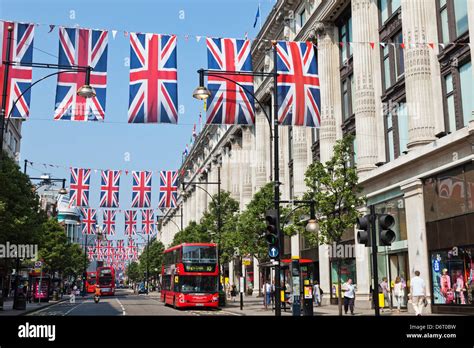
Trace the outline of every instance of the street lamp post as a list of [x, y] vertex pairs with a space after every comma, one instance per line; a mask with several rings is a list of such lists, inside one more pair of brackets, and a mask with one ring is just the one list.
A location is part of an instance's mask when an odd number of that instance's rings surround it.
[[[270, 127], [270, 143], [273, 143], [274, 171], [274, 207], [278, 215], [280, 214], [280, 203], [279, 160], [279, 129], [277, 93], [278, 81], [278, 73], [276, 64], [277, 60], [276, 41], [272, 41], [274, 64], [272, 72], [254, 72], [256, 71], [244, 72], [209, 70], [198, 69], [199, 79], [199, 86], [193, 91], [193, 97], [197, 99], [204, 100], [211, 96], [211, 92], [204, 85], [204, 75], [217, 77], [234, 83], [243, 89], [247, 93], [253, 97], [255, 101], [259, 104], [266, 117]], [[232, 79], [226, 76], [238, 76], [240, 75], [256, 77], [257, 76], [266, 77], [270, 76], [273, 77], [273, 123], [265, 108], [259, 99], [248, 88]], [[281, 316], [281, 268], [280, 261], [283, 248], [283, 234], [279, 225], [278, 228], [278, 244], [279, 250], [278, 254], [275, 258], [275, 290], [276, 294], [275, 299], [275, 316]]]

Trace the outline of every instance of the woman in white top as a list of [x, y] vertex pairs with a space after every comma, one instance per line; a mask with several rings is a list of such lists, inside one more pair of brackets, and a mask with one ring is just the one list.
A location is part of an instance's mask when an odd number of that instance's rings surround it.
[[395, 283], [393, 289], [393, 294], [396, 300], [397, 304], [397, 312], [400, 312], [401, 304], [403, 300], [404, 296], [403, 282], [402, 284], [401, 279], [398, 275], [395, 280]]

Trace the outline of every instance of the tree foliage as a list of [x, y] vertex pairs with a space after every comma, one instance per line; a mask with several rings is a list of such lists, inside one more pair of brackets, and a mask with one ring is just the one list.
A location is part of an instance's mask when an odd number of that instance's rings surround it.
[[146, 247], [141, 254], [139, 260], [139, 274], [143, 275], [146, 271], [147, 261], [148, 265], [149, 274], [151, 275], [157, 273], [153, 270], [157, 269], [160, 274], [163, 262], [163, 258], [164, 246], [162, 242], [157, 240], [153, 240], [148, 247], [150, 248]]
[[305, 182], [309, 190], [304, 198], [315, 200], [316, 204], [316, 208], [319, 215], [319, 242], [322, 244], [330, 244], [334, 242], [340, 242], [343, 234], [348, 228], [352, 228], [356, 224], [357, 218], [360, 215], [358, 210], [365, 202], [365, 198], [360, 196], [362, 189], [358, 182], [357, 169], [349, 164], [354, 155], [352, 145], [354, 136], [347, 136], [335, 143], [333, 157], [324, 164], [319, 162], [315, 162], [309, 166], [306, 172]]
[[126, 271], [125, 273], [128, 278], [130, 282], [134, 282], [134, 283], [138, 282], [142, 278], [140, 274], [139, 265], [138, 263], [134, 261], [127, 266]]

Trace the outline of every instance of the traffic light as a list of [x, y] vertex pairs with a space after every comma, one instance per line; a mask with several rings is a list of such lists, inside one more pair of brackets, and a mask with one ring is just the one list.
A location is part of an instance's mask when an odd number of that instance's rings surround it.
[[357, 236], [357, 242], [366, 246], [366, 247], [371, 246], [370, 225], [370, 215], [365, 215], [365, 216], [358, 218], [357, 219], [357, 227], [358, 231]]
[[265, 235], [265, 239], [269, 246], [269, 254], [270, 258], [276, 258], [279, 253], [279, 241], [278, 234], [279, 219], [277, 210], [273, 209], [267, 211], [265, 218], [267, 225]]
[[391, 230], [391, 229], [395, 223], [395, 220], [393, 216], [388, 214], [381, 214], [383, 215], [379, 215], [378, 219], [379, 227], [379, 244], [382, 246], [389, 246], [395, 241], [396, 237], [395, 231]]

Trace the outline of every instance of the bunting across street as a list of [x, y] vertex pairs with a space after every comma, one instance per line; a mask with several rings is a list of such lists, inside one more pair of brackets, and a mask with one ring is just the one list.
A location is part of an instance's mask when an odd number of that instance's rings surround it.
[[144, 209], [146, 210], [142, 210], [142, 233], [147, 234], [153, 234], [155, 229], [154, 213], [152, 209]]
[[[212, 124], [236, 124], [253, 125], [255, 120], [254, 109], [254, 100], [253, 95], [254, 91], [253, 76], [236, 74], [231, 76], [231, 79], [239, 83], [242, 87], [233, 82], [211, 74], [208, 77], [208, 87], [211, 93], [208, 103], [207, 112], [207, 123]], [[232, 72], [252, 72], [251, 42], [248, 40], [211, 38], [207, 38], [208, 62], [208, 70]]]
[[[1, 61], [12, 61], [16, 63], [10, 65], [0, 64], [0, 91], [3, 91], [5, 80], [4, 82], [7, 66], [8, 68], [8, 77], [6, 91], [5, 117], [18, 118], [27, 118], [30, 110], [30, 91], [27, 90], [31, 86], [32, 80], [32, 67], [27, 65], [32, 63], [33, 57], [34, 24], [25, 24], [10, 22], [2, 22], [0, 25], [2, 30], [0, 34], [1, 40]], [[7, 51], [8, 29], [9, 25], [13, 27], [12, 36], [12, 43], [9, 57], [7, 57]], [[22, 66], [21, 64], [27, 64]]]
[[114, 210], [104, 210], [103, 213], [103, 232], [107, 235], [115, 235], [115, 225], [116, 211]]
[[106, 89], [107, 83], [107, 62], [108, 32], [88, 29], [70, 28], [61, 27], [59, 30], [59, 54], [58, 65], [69, 67], [75, 66], [86, 67], [91, 66], [92, 70], [90, 74], [90, 85], [94, 88], [96, 95], [91, 98], [87, 98], [82, 97], [77, 94], [78, 89], [84, 85], [86, 81], [86, 75], [85, 71], [70, 72], [59, 74], [56, 95], [56, 109], [54, 115], [54, 120], [95, 121], [103, 121], [105, 116]]
[[177, 84], [177, 70], [176, 35], [170, 35], [148, 34], [130, 33], [130, 91], [128, 117], [128, 123], [171, 123], [176, 124], [178, 121], [178, 108], [177, 99], [178, 95]]

